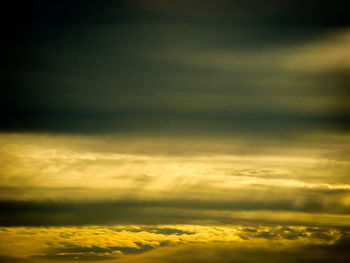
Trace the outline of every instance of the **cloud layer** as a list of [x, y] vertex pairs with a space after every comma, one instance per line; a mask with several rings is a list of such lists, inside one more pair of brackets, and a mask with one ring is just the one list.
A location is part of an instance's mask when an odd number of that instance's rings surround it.
[[104, 136], [90, 137], [39, 135], [3, 134], [3, 140], [1, 144], [1, 185], [2, 189], [0, 204], [2, 212], [1, 223], [5, 225], [49, 225], [141, 223], [183, 223], [205, 221], [225, 223], [244, 220], [280, 223], [310, 223], [315, 222], [325, 225], [348, 225], [350, 206], [350, 186], [347, 181], [349, 164], [346, 153], [347, 147], [341, 144], [347, 137], [327, 137], [327, 143], [315, 138], [314, 142], [307, 139], [309, 145], [303, 144], [303, 139], [292, 141], [282, 149], [274, 141], [256, 145], [244, 140], [229, 141], [221, 140], [163, 138], [135, 137]]
[[0, 262], [50, 263], [87, 261], [94, 262], [140, 262], [144, 263], [173, 262], [233, 262], [248, 263], [266, 261], [276, 263], [349, 262], [350, 192], [350, 132], [350, 91], [350, 5], [347, 1], [253, 0], [146, 0], [96, 1], [36, 0], [26, 4], [15, 2], [3, 7], [2, 30], [0, 73], [0, 223]]
[[[163, 262], [167, 256], [166, 262], [173, 262], [197, 260], [227, 262], [231, 260], [240, 260], [244, 258], [245, 262], [254, 262], [255, 258], [264, 255], [271, 255], [274, 262], [282, 262], [283, 255], [289, 251], [302, 251], [308, 249], [313, 251], [312, 255], [303, 255], [300, 259], [316, 262], [320, 257], [317, 250], [322, 249], [326, 251], [326, 257], [335, 256], [345, 263], [348, 256], [341, 246], [348, 245], [349, 234], [348, 230], [343, 229], [299, 226], [279, 226], [249, 225], [233, 226], [177, 225], [159, 225], [155, 226], [133, 225], [125, 226], [52, 227], [48, 228], [37, 227], [26, 228], [20, 227], [0, 229], [0, 239], [6, 242], [1, 242], [0, 248], [4, 262], [27, 260], [31, 262], [53, 262], [62, 260], [70, 262], [84, 261], [125, 262]], [[209, 254], [203, 252], [207, 250], [212, 252]], [[188, 254], [191, 250], [193, 254]]]

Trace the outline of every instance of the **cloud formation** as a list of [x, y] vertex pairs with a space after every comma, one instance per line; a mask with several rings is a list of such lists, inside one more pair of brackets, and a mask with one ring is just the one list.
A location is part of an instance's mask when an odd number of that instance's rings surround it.
[[0, 221], [4, 225], [58, 225], [85, 224], [152, 223], [180, 223], [206, 221], [226, 223], [235, 220], [240, 222], [245, 218], [249, 221], [263, 220], [264, 222], [287, 223], [307, 223], [316, 222], [327, 225], [348, 225], [350, 206], [350, 187], [347, 180], [349, 165], [345, 152], [347, 148], [336, 143], [339, 138], [343, 142], [345, 138], [329, 137], [327, 143], [316, 140], [307, 147], [299, 141], [291, 142], [283, 149], [267, 142], [259, 146], [247, 144], [245, 140], [231, 142], [218, 140], [193, 139], [181, 140], [183, 147], [178, 139], [141, 137], [136, 142], [134, 137], [86, 137], [66, 136], [9, 134], [3, 136], [1, 147], [1, 185], [2, 189], [0, 204], [3, 214]]
[[350, 74], [350, 5], [347, 1], [253, 0], [143, 0], [99, 1], [35, 0], [25, 4], [15, 2], [3, 7], [2, 30], [0, 73], [0, 229], [0, 262], [54, 263], [63, 262], [140, 262], [144, 263], [173, 262], [236, 262], [245, 263], [267, 261], [277, 263], [349, 262], [350, 192], [349, 176], [350, 166], [349, 100]]
[[[299, 226], [270, 226], [258, 225], [224, 226], [188, 225], [162, 225], [152, 226], [136, 225], [122, 226], [98, 226], [76, 227], [53, 227], [47, 228], [37, 227], [26, 228], [20, 227], [0, 229], [0, 238], [7, 241], [1, 243], [0, 248], [3, 258], [9, 257], [16, 255], [17, 260], [26, 260], [30, 262], [81, 261], [102, 260], [108, 262], [113, 259], [119, 262], [141, 262], [142, 260], [154, 262], [163, 261], [170, 262], [182, 260], [192, 260], [202, 258], [209, 262], [216, 260], [227, 262], [234, 258], [238, 260], [252, 252], [258, 255], [266, 253], [277, 256], [277, 262], [281, 262], [281, 255], [290, 250], [301, 250], [310, 248], [316, 250], [322, 247], [326, 247], [330, 250], [344, 243], [349, 233], [342, 229]], [[208, 249], [214, 253], [203, 257], [203, 249]], [[347, 256], [340, 249], [338, 257], [345, 260]], [[247, 262], [252, 262], [257, 255], [247, 257]], [[233, 253], [229, 258], [223, 259], [222, 254]], [[194, 251], [193, 255], [187, 255], [189, 251]], [[180, 253], [175, 258], [173, 253]]]

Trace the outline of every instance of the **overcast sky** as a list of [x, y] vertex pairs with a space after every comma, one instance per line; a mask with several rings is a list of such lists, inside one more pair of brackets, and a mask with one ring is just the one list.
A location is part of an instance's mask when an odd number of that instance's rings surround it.
[[350, 238], [350, 147], [350, 5], [345, 1], [257, 1], [201, 0], [53, 1], [14, 2], [3, 8], [0, 74], [2, 93], [0, 97], [0, 261], [59, 262], [223, 262], [255, 262], [262, 259], [276, 262], [324, 262], [348, 262]]

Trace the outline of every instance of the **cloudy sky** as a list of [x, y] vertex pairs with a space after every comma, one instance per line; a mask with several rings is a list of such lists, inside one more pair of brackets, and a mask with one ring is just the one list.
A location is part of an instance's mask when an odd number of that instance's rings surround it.
[[43, 1], [38, 0], [25, 4], [14, 2], [3, 10], [0, 72], [2, 88], [0, 134], [0, 261], [37, 263], [80, 262], [118, 263], [129, 262], [164, 263], [187, 262], [288, 262], [348, 262], [350, 257], [350, 5], [346, 1], [208, 0]]

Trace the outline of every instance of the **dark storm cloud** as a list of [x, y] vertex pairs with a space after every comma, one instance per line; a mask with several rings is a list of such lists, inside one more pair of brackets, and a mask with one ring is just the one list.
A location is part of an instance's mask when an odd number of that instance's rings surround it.
[[[164, 224], [185, 223], [203, 221], [210, 221], [224, 223], [241, 222], [243, 218], [233, 218], [225, 212], [262, 212], [266, 211], [277, 212], [297, 212], [313, 214], [324, 213], [338, 215], [348, 215], [350, 211], [348, 206], [344, 205], [340, 202], [333, 202], [325, 204], [322, 198], [317, 198], [317, 192], [304, 197], [303, 202], [296, 202], [295, 198], [291, 199], [267, 200], [235, 200], [230, 201], [216, 200], [211, 201], [207, 200], [190, 200], [186, 199], [164, 200], [150, 200], [146, 201], [136, 200], [102, 201], [97, 201], [93, 202], [85, 201], [66, 202], [62, 201], [0, 201], [0, 208], [2, 212], [0, 218], [0, 224], [7, 226], [22, 226], [75, 225], [104, 224]], [[260, 222], [275, 222], [282, 223], [277, 216], [275, 219], [264, 219], [256, 217], [251, 219], [246, 218], [245, 221]], [[331, 196], [335, 194], [331, 192], [329, 198], [338, 199], [342, 198], [341, 195]], [[168, 233], [177, 234], [170, 229], [162, 229], [164, 234]], [[290, 218], [288, 222], [295, 223], [294, 218]], [[299, 195], [306, 195], [301, 190]], [[152, 229], [146, 229], [152, 232]]]
[[77, 25], [102, 24], [110, 22], [126, 21], [133, 19], [177, 19], [194, 18], [199, 19], [212, 18], [217, 16], [221, 19], [226, 19], [233, 22], [248, 23], [254, 22], [279, 24], [286, 25], [297, 25], [308, 26], [312, 25], [325, 26], [340, 26], [349, 25], [350, 21], [347, 15], [346, 8], [350, 6], [345, 1], [333, 1], [331, 5], [328, 1], [319, 1], [313, 0], [305, 2], [300, 0], [279, 2], [281, 1], [271, 0], [262, 3], [256, 0], [249, 1], [237, 0], [233, 1], [229, 0], [214, 1], [208, 0], [179, 0], [181, 1], [173, 0], [157, 1], [149, 0], [123, 0], [117, 1], [105, 0], [101, 1], [91, 0], [84, 1], [80, 0], [73, 1], [51, 1], [37, 0], [30, 3], [21, 3], [15, 2], [7, 7], [7, 11], [15, 16], [10, 21], [16, 24], [25, 23], [39, 23], [46, 22], [51, 25], [73, 24]]
[[6, 263], [21, 262], [25, 263], [26, 262], [30, 262], [30, 260], [29, 259], [25, 259], [21, 258], [8, 256], [0, 255], [0, 262]]
[[[271, 134], [294, 133], [301, 130], [306, 131], [337, 129], [348, 130], [349, 118], [345, 102], [338, 99], [341, 93], [347, 99], [348, 76], [346, 68], [334, 78], [334, 69], [311, 74], [307, 73], [283, 72], [270, 56], [252, 59], [247, 55], [237, 59], [237, 54], [250, 52], [254, 55], [259, 50], [291, 49], [296, 45], [321, 41], [331, 33], [346, 28], [350, 23], [346, 12], [348, 4], [343, 1], [330, 3], [326, 1], [289, 1], [285, 2], [273, 1], [141, 1], [35, 1], [25, 6], [14, 4], [7, 9], [12, 18], [6, 22], [5, 39], [2, 43], [3, 59], [1, 65], [2, 85], [4, 89], [1, 130], [14, 131], [35, 131], [81, 133], [131, 132], [186, 133], [215, 133], [250, 132], [254, 134]], [[297, 103], [310, 89], [301, 88], [299, 94], [293, 96], [281, 86], [280, 79], [293, 82], [287, 90], [309, 83], [315, 94], [309, 95], [307, 104], [312, 106], [325, 96], [322, 90], [333, 90], [333, 96], [328, 100], [336, 106], [329, 110], [317, 109], [310, 112], [304, 109]], [[222, 51], [235, 52], [232, 57], [228, 56], [223, 68], [218, 67], [210, 57], [219, 57]], [[319, 81], [320, 76], [324, 77], [325, 88], [320, 88]], [[262, 80], [273, 78], [273, 83], [264, 84]], [[187, 63], [186, 58], [190, 60], [192, 52], [195, 56], [192, 63]], [[204, 59], [204, 63], [196, 61], [197, 57]], [[280, 102], [283, 106], [275, 106]]]

